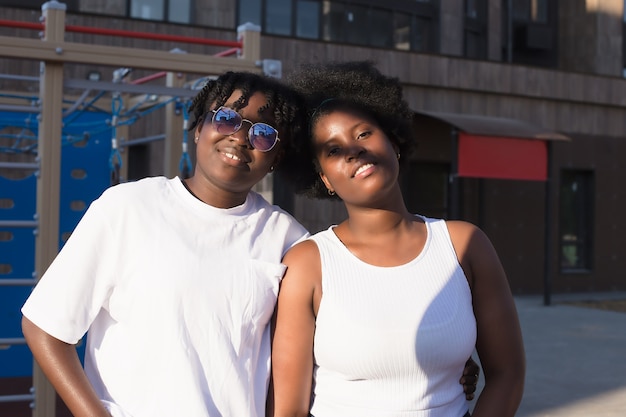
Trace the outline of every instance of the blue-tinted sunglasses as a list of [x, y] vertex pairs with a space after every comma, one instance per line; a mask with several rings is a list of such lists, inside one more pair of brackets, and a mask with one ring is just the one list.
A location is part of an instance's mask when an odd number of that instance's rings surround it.
[[223, 106], [215, 110], [210, 110], [213, 114], [211, 121], [213, 128], [219, 133], [225, 135], [231, 135], [240, 130], [244, 122], [250, 123], [251, 126], [247, 134], [247, 138], [251, 146], [255, 149], [264, 152], [270, 151], [280, 139], [278, 137], [278, 131], [273, 127], [265, 123], [255, 123], [242, 117], [239, 113], [232, 109]]

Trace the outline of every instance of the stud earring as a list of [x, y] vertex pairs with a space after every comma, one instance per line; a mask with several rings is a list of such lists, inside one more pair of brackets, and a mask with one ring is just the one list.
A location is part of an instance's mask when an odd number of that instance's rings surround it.
[[397, 153], [397, 158], [399, 161], [401, 156], [400, 153]]
[[197, 144], [199, 140], [199, 136], [197, 134], [194, 139], [194, 143], [195, 143]]

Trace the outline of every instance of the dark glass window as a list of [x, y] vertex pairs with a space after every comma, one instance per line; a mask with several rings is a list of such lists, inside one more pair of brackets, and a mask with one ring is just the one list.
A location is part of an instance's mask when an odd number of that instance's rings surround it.
[[544, 23], [548, 23], [548, 7], [547, 0], [531, 0], [531, 9], [530, 18], [533, 22]]
[[412, 46], [412, 50], [422, 52], [435, 52], [435, 40], [433, 34], [433, 23], [431, 19], [424, 17], [416, 16], [413, 20], [413, 33], [411, 45]]
[[338, 40], [353, 44], [362, 44], [367, 45], [369, 42], [369, 31], [373, 29], [370, 25], [368, 10], [365, 6], [346, 4], [344, 7], [342, 29], [342, 39]]
[[464, 34], [464, 56], [473, 59], [487, 59], [487, 4], [486, 0], [466, 0], [465, 5]]
[[548, 0], [513, 0], [512, 3], [514, 20], [542, 23], [548, 23]]
[[319, 34], [320, 2], [313, 0], [297, 0], [296, 19], [296, 36], [302, 38], [319, 39]]
[[478, 16], [478, 6], [479, 0], [466, 0], [465, 10], [465, 14], [466, 18], [476, 19]]
[[526, 65], [532, 65], [544, 67], [558, 67], [558, 57], [557, 43], [558, 35], [558, 2], [543, 0], [511, 0], [511, 10], [508, 10], [509, 2], [504, 2], [503, 11], [503, 29], [503, 51], [506, 61]]
[[246, 23], [252, 23], [261, 26], [261, 17], [262, 5], [261, 1], [257, 0], [239, 0], [238, 17], [237, 21], [239, 25]]
[[411, 37], [412, 31], [411, 27], [412, 17], [410, 14], [397, 12], [398, 13], [394, 13], [393, 24], [393, 41], [395, 49], [404, 50], [411, 50]]
[[364, 29], [365, 33], [369, 33], [369, 40], [368, 44], [374, 46], [379, 47], [390, 48], [394, 47], [394, 30], [393, 11], [384, 9], [372, 8], [371, 7], [369, 15], [368, 24], [369, 28]]
[[190, 14], [191, 4], [191, 0], [130, 0], [128, 5], [129, 9], [128, 15], [133, 18], [181, 23], [190, 23], [191, 13]]
[[370, 41], [369, 36], [369, 32], [373, 29], [370, 25], [369, 12], [368, 7], [359, 5], [347, 4], [340, 2], [325, 2], [323, 10], [323, 38], [328, 41], [367, 45]]
[[172, 22], [181, 23], [191, 23], [191, 12], [190, 14], [191, 1], [189, 0], [184, 1], [178, 0], [169, 0], [168, 11], [168, 21]]
[[429, 52], [436, 52], [437, 44], [438, 16], [439, 0], [390, 0], [390, 3], [373, 0], [238, 0], [237, 25], [249, 22], [260, 25], [264, 33], [311, 39], [319, 39], [325, 41], [388, 48]]
[[266, 33], [282, 35], [289, 35], [293, 32], [291, 31], [292, 13], [292, 0], [266, 0], [265, 17], [265, 23], [262, 28]]
[[560, 209], [559, 213], [560, 225], [560, 255], [562, 272], [587, 271], [592, 269], [593, 249], [592, 243], [593, 225], [594, 179], [593, 171], [575, 170], [565, 170], [561, 172], [560, 195]]
[[130, 17], [149, 20], [164, 20], [164, 0], [131, 0], [130, 5]]

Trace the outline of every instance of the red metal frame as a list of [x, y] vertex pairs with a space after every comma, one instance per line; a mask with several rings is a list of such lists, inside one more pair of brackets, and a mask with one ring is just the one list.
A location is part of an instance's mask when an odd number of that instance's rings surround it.
[[[114, 29], [97, 28], [85, 26], [71, 25], [66, 25], [65, 29], [69, 32], [73, 32], [99, 35], [103, 35], [134, 38], [178, 42], [215, 46], [230, 47], [236, 49], [241, 49], [244, 43], [237, 41], [231, 41], [190, 37], [178, 35], [158, 34], [146, 32], [142, 32]], [[27, 29], [44, 30], [46, 26], [42, 23], [23, 22], [0, 19], [0, 26]], [[234, 52], [224, 51], [230, 54]]]
[[41, 23], [23, 22], [0, 19], [0, 26], [29, 29], [39, 30], [43, 30], [45, 26]]
[[168, 73], [166, 71], [162, 71], [147, 76], [130, 81], [130, 84], [141, 84], [157, 79], [165, 77]]

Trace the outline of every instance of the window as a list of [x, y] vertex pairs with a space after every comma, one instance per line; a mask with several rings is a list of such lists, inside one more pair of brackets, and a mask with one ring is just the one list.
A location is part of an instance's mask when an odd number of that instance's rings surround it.
[[129, 16], [133, 18], [181, 23], [191, 23], [191, 0], [129, 0]]
[[368, 21], [369, 31], [369, 40], [368, 44], [373, 46], [387, 48], [392, 48], [394, 45], [393, 38], [394, 34], [393, 19], [393, 11], [386, 9], [371, 8], [369, 11]]
[[487, 59], [487, 4], [485, 0], [465, 0], [464, 38], [464, 56], [473, 59]]
[[547, 0], [531, 0], [530, 20], [534, 22], [543, 23], [548, 23], [548, 7]]
[[319, 1], [303, 0], [298, 0], [296, 7], [296, 36], [302, 38], [319, 39], [319, 27], [320, 5]]
[[131, 7], [130, 16], [136, 18], [151, 20], [164, 20], [164, 0], [132, 0], [131, 3]]
[[340, 2], [325, 1], [323, 9], [323, 39], [327, 41], [342, 42], [353, 44], [361, 44], [365, 45], [369, 44], [369, 34], [372, 29], [370, 25], [368, 9], [366, 6], [347, 4]]
[[246, 23], [252, 23], [256, 25], [261, 26], [261, 1], [257, 0], [239, 0], [238, 5], [238, 17], [237, 21], [239, 25]]
[[560, 195], [560, 209], [559, 213], [560, 225], [560, 263], [562, 272], [588, 271], [592, 269], [593, 249], [592, 243], [593, 229], [594, 176], [593, 171], [575, 170], [565, 170], [561, 172]]
[[412, 34], [411, 26], [412, 16], [407, 13], [400, 13], [398, 12], [394, 14], [393, 27], [393, 32], [394, 36], [393, 40], [395, 48], [401, 50], [411, 50], [411, 32]]
[[512, 4], [513, 8], [513, 16], [515, 20], [521, 20], [542, 23], [548, 23], [548, 0], [513, 0]]
[[334, 42], [403, 50], [436, 52], [439, 0], [393, 0], [389, 3], [373, 0], [238, 0], [237, 25], [249, 22], [260, 25], [263, 33]]
[[412, 46], [412, 50], [422, 52], [434, 52], [436, 49], [435, 43], [436, 39], [433, 35], [434, 27], [432, 20], [426, 17], [417, 16], [414, 18], [413, 33], [413, 37], [411, 45]]
[[266, 0], [266, 6], [265, 23], [262, 27], [266, 33], [282, 35], [289, 35], [293, 32], [291, 31], [292, 13], [292, 0]]
[[168, 7], [168, 21], [172, 22], [181, 23], [191, 23], [190, 15], [191, 17], [190, 9], [191, 5], [189, 0], [185, 1], [175, 0], [170, 0]]
[[558, 17], [559, 9], [558, 2], [543, 0], [513, 0], [504, 2], [503, 13], [503, 37], [503, 53], [506, 61], [524, 65], [531, 65], [543, 67], [554, 68], [558, 66]]

